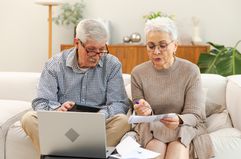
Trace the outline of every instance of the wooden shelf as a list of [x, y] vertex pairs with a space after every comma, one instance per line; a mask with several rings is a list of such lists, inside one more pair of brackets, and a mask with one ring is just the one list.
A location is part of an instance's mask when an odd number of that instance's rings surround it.
[[[137, 65], [149, 60], [147, 55], [146, 48], [144, 45], [124, 44], [110, 44], [112, 45], [108, 45], [109, 52], [115, 56], [118, 57], [122, 64], [122, 69], [123, 73], [131, 73], [132, 69]], [[206, 44], [198, 45], [187, 44], [183, 44], [179, 45], [175, 56], [186, 59], [196, 64], [197, 64], [199, 57], [200, 53], [205, 53], [210, 50], [210, 46]], [[62, 44], [61, 47], [61, 51], [70, 48], [74, 46], [70, 44], [69, 44]]]

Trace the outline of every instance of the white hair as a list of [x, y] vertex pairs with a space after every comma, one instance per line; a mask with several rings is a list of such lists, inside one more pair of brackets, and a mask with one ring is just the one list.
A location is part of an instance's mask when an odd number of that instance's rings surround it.
[[80, 21], [76, 28], [76, 38], [80, 39], [83, 42], [85, 42], [90, 39], [91, 40], [100, 41], [104, 40], [107, 41], [108, 37], [108, 33], [106, 28], [103, 23], [97, 20], [93, 19], [85, 19], [81, 21]]
[[147, 34], [151, 31], [158, 31], [165, 32], [169, 33], [172, 39], [173, 40], [177, 40], [178, 36], [177, 29], [175, 24], [174, 21], [167, 17], [158, 17], [153, 19], [147, 20], [147, 22], [145, 24], [144, 33], [145, 31], [145, 36], [147, 36]]

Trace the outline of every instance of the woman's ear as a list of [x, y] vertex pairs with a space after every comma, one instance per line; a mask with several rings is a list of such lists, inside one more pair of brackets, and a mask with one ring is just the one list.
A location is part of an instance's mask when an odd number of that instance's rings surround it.
[[178, 45], [178, 41], [176, 40], [174, 41], [174, 45], [175, 47], [174, 52], [176, 52]]

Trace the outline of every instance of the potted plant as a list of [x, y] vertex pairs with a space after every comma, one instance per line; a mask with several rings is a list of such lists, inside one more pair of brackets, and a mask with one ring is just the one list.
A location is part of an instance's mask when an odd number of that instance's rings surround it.
[[83, 19], [83, 9], [85, 8], [85, 4], [84, 6], [83, 1], [80, 1], [80, 2], [72, 4], [66, 3], [63, 4], [60, 9], [60, 14], [52, 19], [57, 25], [67, 25], [65, 26], [72, 25], [74, 28], [74, 37], [76, 33], [75, 34], [76, 27], [80, 20]]
[[226, 47], [223, 45], [215, 44], [211, 42], [207, 42], [214, 48], [209, 51], [210, 52], [200, 54], [198, 65], [200, 69], [201, 73], [210, 73], [219, 74], [223, 76], [227, 76], [237, 74], [241, 74], [241, 55], [239, 51], [238, 52], [237, 47], [241, 42], [241, 40], [239, 40], [235, 45], [234, 47]]
[[155, 11], [157, 12], [151, 12], [148, 14], [143, 16], [143, 18], [146, 20], [144, 21], [154, 19], [158, 17], [167, 17], [174, 20], [175, 18], [175, 16], [173, 15], [169, 15], [165, 13], [160, 11]]

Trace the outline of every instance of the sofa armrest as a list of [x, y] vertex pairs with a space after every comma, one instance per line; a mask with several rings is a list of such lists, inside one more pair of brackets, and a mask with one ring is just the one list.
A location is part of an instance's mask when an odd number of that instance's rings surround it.
[[228, 77], [228, 82], [226, 92], [226, 98], [227, 108], [230, 114], [233, 125], [233, 126], [241, 131], [241, 124], [240, 120], [241, 108], [241, 75], [233, 75]]

